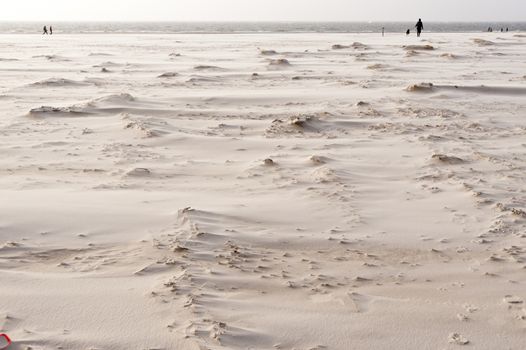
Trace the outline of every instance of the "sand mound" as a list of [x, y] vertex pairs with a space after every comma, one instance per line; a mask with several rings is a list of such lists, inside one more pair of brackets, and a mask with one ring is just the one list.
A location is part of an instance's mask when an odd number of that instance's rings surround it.
[[61, 61], [66, 62], [70, 61], [70, 60], [64, 57], [57, 55], [35, 55], [37, 56], [33, 56], [33, 58], [44, 58], [50, 61]]
[[286, 59], [283, 58], [279, 59], [274, 59], [270, 60], [269, 65], [270, 66], [278, 66], [276, 67], [285, 66], [289, 66], [290, 64], [290, 62]]
[[194, 70], [202, 71], [207, 70], [217, 71], [220, 70], [225, 70], [222, 68], [217, 66], [209, 65], [199, 65], [194, 67]]
[[77, 86], [88, 85], [84, 82], [81, 82], [73, 80], [62, 78], [51, 78], [47, 79], [30, 84], [31, 86], [44, 87], [62, 87]]
[[420, 55], [420, 52], [414, 50], [411, 50], [407, 51], [405, 56], [408, 57], [412, 57]]
[[123, 64], [120, 64], [115, 62], [109, 61], [105, 61], [107, 62], [103, 62], [97, 65], [92, 66], [95, 68], [101, 68], [116, 67], [123, 66]]
[[458, 345], [467, 345], [469, 342], [469, 340], [468, 340], [460, 334], [458, 333], [451, 333], [448, 338], [449, 343], [450, 343]]
[[268, 137], [284, 137], [289, 136], [298, 137], [315, 138], [324, 137], [332, 139], [337, 138], [344, 135], [348, 135], [350, 129], [363, 126], [367, 123], [361, 123], [343, 120], [327, 120], [328, 117], [333, 117], [331, 113], [323, 112], [322, 113], [297, 115], [287, 118], [273, 120], [270, 126], [266, 129], [265, 134]]
[[405, 107], [403, 108], [398, 108], [398, 112], [402, 115], [407, 116], [419, 118], [435, 118], [437, 117], [447, 119], [453, 118], [457, 119], [465, 117], [463, 114], [449, 109], [440, 108], [412, 107]]
[[68, 107], [61, 107], [43, 106], [31, 109], [29, 113], [30, 116], [76, 116], [101, 113], [102, 112], [112, 111], [116, 107], [120, 110], [124, 109], [123, 106], [127, 106], [131, 102], [135, 101], [135, 98], [131, 95], [127, 93], [122, 93], [120, 94], [114, 94], [95, 99], [86, 103], [73, 105]]
[[94, 53], [90, 53], [88, 56], [94, 57], [98, 57], [113, 56], [112, 54], [100, 52], [92, 52]]
[[350, 45], [344, 45], [336, 44], [332, 46], [332, 49], [335, 50], [347, 49], [351, 48], [358, 49], [365, 49], [368, 47], [364, 44], [359, 42], [354, 42]]
[[221, 83], [221, 79], [214, 77], [201, 76], [195, 75], [197, 76], [193, 76], [185, 81], [188, 83], [192, 83], [194, 84], [203, 83]]
[[48, 116], [78, 116], [86, 114], [89, 114], [82, 109], [82, 108], [74, 106], [68, 107], [60, 107], [44, 106], [39, 107], [31, 109], [28, 116], [37, 116], [41, 117]]
[[314, 155], [309, 158], [309, 162], [314, 165], [322, 165], [327, 163], [330, 159], [326, 157]]
[[267, 128], [266, 133], [269, 136], [281, 136], [289, 134], [298, 134], [313, 133], [317, 133], [321, 132], [324, 128], [323, 122], [314, 116], [293, 116], [287, 120], [275, 119], [271, 124], [269, 128]]
[[450, 59], [457, 59], [460, 57], [454, 54], [449, 53], [445, 53], [441, 55], [440, 56], [440, 57]]
[[367, 47], [368, 46], [364, 44], [359, 42], [353, 42], [355, 43], [351, 44], [351, 47], [355, 49], [366, 49]]
[[445, 155], [443, 154], [433, 154], [432, 159], [440, 163], [444, 164], [455, 165], [464, 163], [466, 162], [462, 159], [458, 157]]
[[265, 56], [269, 56], [278, 54], [279, 53], [274, 50], [260, 50], [260, 54]]
[[21, 246], [21, 244], [17, 242], [12, 241], [8, 241], [0, 245], [0, 250], [4, 250], [13, 248], [17, 248]]
[[378, 70], [387, 69], [389, 65], [381, 64], [377, 63], [379, 64], [374, 64], [367, 66], [367, 69], [374, 70]]
[[276, 162], [270, 158], [268, 158], [263, 161], [263, 165], [268, 166], [275, 166], [276, 164]]
[[158, 78], [168, 78], [175, 77], [179, 74], [175, 72], [166, 72], [158, 76]]
[[127, 104], [127, 103], [136, 101], [136, 98], [131, 95], [132, 94], [125, 93], [121, 93], [119, 94], [113, 94], [92, 100], [89, 104], [89, 105], [96, 104]]
[[312, 180], [317, 183], [329, 183], [334, 182], [338, 180], [338, 177], [334, 170], [326, 166], [322, 166], [314, 170], [311, 174]]
[[476, 39], [472, 39], [473, 42], [479, 46], [488, 46], [495, 45], [495, 43], [491, 41], [478, 38], [474, 38]]
[[124, 127], [126, 129], [136, 130], [142, 137], [147, 138], [158, 137], [161, 133], [153, 129], [149, 124], [149, 123], [141, 119], [133, 118], [128, 114], [123, 114], [122, 119], [125, 124]]
[[504, 302], [508, 304], [523, 304], [524, 302], [524, 301], [521, 297], [510, 295], [506, 295], [503, 299]]
[[289, 124], [295, 127], [300, 128], [306, 130], [317, 130], [314, 126], [314, 124], [319, 120], [315, 117], [311, 116], [299, 116], [297, 117], [292, 117], [289, 122]]
[[145, 168], [134, 168], [126, 173], [127, 176], [132, 177], [147, 177], [151, 175], [151, 171], [149, 169]]
[[422, 83], [418, 84], [415, 84], [410, 86], [406, 88], [406, 91], [413, 92], [430, 92], [432, 91], [434, 87], [432, 83]]
[[403, 46], [404, 49], [408, 51], [425, 51], [432, 50], [436, 49], [431, 45], [428, 45], [411, 45]]

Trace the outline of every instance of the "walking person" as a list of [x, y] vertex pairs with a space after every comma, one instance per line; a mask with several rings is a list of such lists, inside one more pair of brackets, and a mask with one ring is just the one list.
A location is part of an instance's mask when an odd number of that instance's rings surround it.
[[421, 33], [424, 28], [423, 23], [421, 19], [420, 18], [415, 26], [417, 30], [417, 37], [420, 37]]
[[48, 35], [48, 30], [46, 26], [44, 26], [43, 29], [43, 35]]
[[49, 31], [50, 35], [53, 35], [53, 29], [51, 25], [49, 28]]

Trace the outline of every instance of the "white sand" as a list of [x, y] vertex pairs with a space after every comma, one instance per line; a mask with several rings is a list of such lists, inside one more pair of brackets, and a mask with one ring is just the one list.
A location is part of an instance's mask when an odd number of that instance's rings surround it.
[[0, 297], [0, 331], [11, 335], [14, 349], [450, 349], [523, 349], [526, 342], [526, 69], [526, 37], [492, 32], [488, 34], [426, 34], [424, 40], [402, 36], [312, 34], [222, 35], [87, 35], [46, 37], [27, 35], [0, 36]]

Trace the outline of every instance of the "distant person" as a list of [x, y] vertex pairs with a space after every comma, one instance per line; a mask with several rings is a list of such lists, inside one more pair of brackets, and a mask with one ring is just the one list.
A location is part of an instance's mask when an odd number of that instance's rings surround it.
[[48, 35], [48, 30], [46, 26], [44, 26], [43, 29], [43, 35]]
[[506, 32], [510, 31], [509, 30], [508, 26], [507, 28], [506, 26]]
[[501, 28], [501, 32], [504, 32], [504, 30], [505, 29]]
[[386, 35], [385, 34], [385, 27], [382, 27], [382, 36]]
[[406, 34], [407, 36], [410, 35], [410, 29], [407, 29]]
[[53, 29], [51, 25], [49, 28], [49, 32], [51, 36], [53, 33]]
[[416, 30], [417, 28], [417, 37], [420, 37], [421, 33], [424, 28], [423, 23], [421, 19], [420, 18], [415, 26]]

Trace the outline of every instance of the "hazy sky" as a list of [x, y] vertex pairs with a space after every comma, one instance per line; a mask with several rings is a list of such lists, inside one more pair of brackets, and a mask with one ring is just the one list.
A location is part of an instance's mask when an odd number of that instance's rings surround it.
[[434, 20], [455, 21], [480, 21], [487, 20], [504, 21], [526, 21], [526, 0], [3, 0], [0, 10], [0, 20], [29, 20], [33, 21], [86, 20], [104, 21], [109, 20], [129, 21], [136, 20], [189, 21], [258, 21], [278, 21], [282, 20], [301, 21], [382, 21], [413, 20], [419, 16], [428, 21]]

